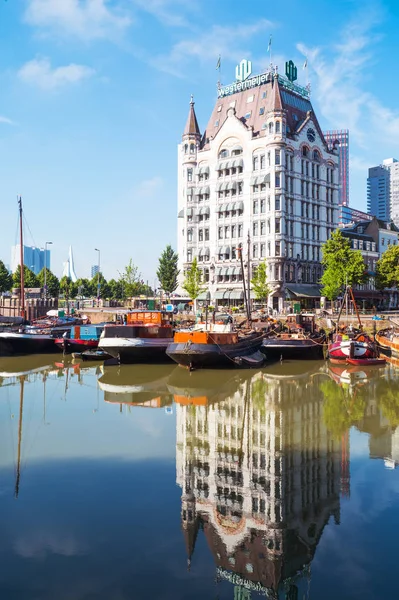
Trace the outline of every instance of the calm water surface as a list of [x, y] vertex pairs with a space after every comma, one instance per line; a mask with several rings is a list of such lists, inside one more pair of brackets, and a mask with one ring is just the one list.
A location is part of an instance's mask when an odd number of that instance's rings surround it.
[[254, 371], [187, 372], [175, 366], [139, 366], [113, 367], [55, 362], [54, 357], [0, 359], [0, 598], [6, 600], [69, 600], [214, 599], [249, 600], [263, 597], [291, 599], [376, 599], [397, 597], [397, 536], [399, 529], [399, 413], [399, 372], [393, 365], [363, 370], [329, 366], [323, 362], [285, 362]]

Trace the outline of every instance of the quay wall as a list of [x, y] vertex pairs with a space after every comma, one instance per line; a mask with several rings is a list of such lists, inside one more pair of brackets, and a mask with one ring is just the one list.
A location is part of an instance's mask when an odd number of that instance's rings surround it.
[[[33, 299], [27, 299], [25, 304], [27, 320], [32, 320], [46, 315], [47, 311], [49, 310], [58, 308], [58, 299], [47, 299], [35, 298]], [[21, 310], [20, 299], [15, 297], [6, 297], [2, 296], [0, 299], [0, 315], [15, 317], [21, 316]]]

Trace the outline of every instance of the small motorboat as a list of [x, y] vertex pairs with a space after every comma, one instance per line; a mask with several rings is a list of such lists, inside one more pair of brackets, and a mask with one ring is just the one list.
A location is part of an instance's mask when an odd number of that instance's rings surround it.
[[95, 349], [91, 350], [87, 350], [83, 352], [77, 353], [72, 353], [72, 359], [80, 359], [84, 361], [105, 361], [112, 358], [112, 356], [106, 352], [100, 349]]
[[265, 363], [265, 355], [260, 351], [264, 337], [263, 333], [253, 331], [246, 333], [242, 331], [235, 330], [231, 316], [227, 314], [215, 315], [214, 321], [210, 323], [198, 323], [193, 329], [184, 331], [177, 331], [174, 336], [173, 342], [168, 345], [166, 354], [177, 363], [192, 370], [202, 368], [229, 368], [233, 367], [258, 368]]

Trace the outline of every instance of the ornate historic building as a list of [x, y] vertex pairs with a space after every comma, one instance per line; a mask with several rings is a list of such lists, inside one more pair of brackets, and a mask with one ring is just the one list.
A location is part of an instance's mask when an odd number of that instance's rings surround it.
[[268, 279], [273, 291], [269, 298], [271, 307], [282, 310], [285, 299], [320, 296], [318, 282], [321, 275], [321, 246], [338, 224], [339, 177], [337, 145], [328, 147], [311, 103], [308, 90], [293, 83], [293, 79], [279, 75], [276, 68], [271, 68], [267, 73], [251, 77], [251, 62], [242, 60], [236, 71], [237, 81], [229, 86], [219, 87], [217, 100], [206, 128], [201, 132], [195, 113], [194, 102], [191, 98], [188, 118], [178, 150], [178, 251], [180, 260], [181, 278], [196, 256], [213, 302], [243, 300], [241, 273], [237, 257], [237, 246], [241, 244], [254, 269], [261, 260], [267, 259]]

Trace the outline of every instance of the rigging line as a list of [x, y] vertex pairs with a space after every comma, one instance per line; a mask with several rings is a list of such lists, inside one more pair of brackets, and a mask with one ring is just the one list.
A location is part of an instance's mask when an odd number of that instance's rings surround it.
[[36, 247], [36, 243], [30, 228], [29, 225], [29, 224], [25, 216], [25, 213], [23, 213], [23, 222], [28, 230], [29, 233], [34, 246]]

